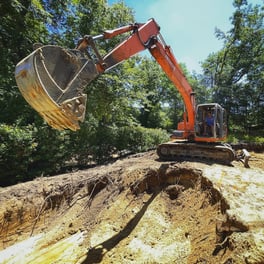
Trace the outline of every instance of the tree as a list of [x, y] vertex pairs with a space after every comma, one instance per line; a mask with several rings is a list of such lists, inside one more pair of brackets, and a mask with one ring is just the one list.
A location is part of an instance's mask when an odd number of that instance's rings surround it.
[[[88, 141], [89, 147], [99, 143], [103, 146], [105, 141], [95, 140], [99, 135], [103, 136], [98, 129], [99, 126], [105, 127], [112, 122], [119, 122], [122, 110], [117, 108], [112, 112], [113, 101], [117, 101], [118, 91], [118, 83], [113, 81], [114, 87], [107, 86], [107, 81], [102, 88], [103, 81], [99, 78], [97, 83], [95, 82], [88, 89], [90, 95], [94, 92], [94, 101], [89, 100], [88, 110], [90, 110], [85, 124], [93, 124], [89, 137], [81, 133], [73, 136], [73, 131], [58, 132], [48, 127], [34, 110], [25, 102], [16, 85], [14, 75], [14, 68], [18, 61], [32, 52], [32, 44], [38, 42], [54, 44], [72, 48], [79, 37], [89, 33], [98, 32], [105, 28], [118, 26], [122, 23], [130, 23], [133, 19], [132, 15], [125, 17], [131, 13], [122, 2], [111, 7], [107, 7], [106, 1], [38, 1], [8, 1], [0, 4], [0, 26], [1, 30], [0, 41], [0, 53], [2, 61], [0, 68], [0, 77], [1, 111], [0, 118], [2, 125], [0, 133], [0, 146], [2, 150], [0, 156], [0, 163], [5, 170], [1, 171], [2, 177], [11, 176], [10, 182], [15, 182], [18, 175], [20, 180], [25, 179], [34, 172], [36, 176], [42, 173], [53, 173], [59, 170], [70, 156], [75, 156], [79, 151], [78, 147]], [[92, 109], [92, 105], [101, 100], [99, 91], [107, 95], [99, 108]], [[12, 170], [6, 168], [12, 168], [15, 158], [19, 161], [23, 158], [21, 153], [27, 153], [21, 165]], [[94, 146], [94, 152], [86, 148], [86, 156], [94, 155], [96, 150]], [[101, 51], [106, 53], [109, 43], [106, 42]], [[109, 12], [117, 19], [112, 21]], [[102, 78], [116, 79], [106, 75]], [[100, 110], [99, 116], [95, 109]]]
[[252, 126], [264, 127], [263, 110], [264, 112], [264, 74], [264, 28], [263, 24], [264, 10], [264, 6], [253, 6], [245, 1], [237, 0], [233, 3], [236, 9], [231, 19], [232, 27], [226, 34], [219, 30], [215, 31], [218, 38], [224, 40], [224, 48], [218, 52], [209, 56], [203, 65], [204, 73], [212, 88], [213, 92], [213, 99], [221, 104], [226, 108], [230, 115], [231, 124], [247, 129]]
[[1, 59], [0, 72], [0, 109], [1, 113], [0, 118], [0, 122], [5, 122], [10, 124], [17, 120], [18, 114], [22, 119], [22, 116], [30, 119], [33, 112], [26, 104], [16, 86], [14, 75], [14, 66], [31, 51], [33, 43], [41, 41], [45, 41], [48, 32], [43, 21], [48, 17], [48, 13], [45, 12], [38, 0], [30, 1], [24, 0], [26, 1], [2, 1], [0, 4], [0, 55]]

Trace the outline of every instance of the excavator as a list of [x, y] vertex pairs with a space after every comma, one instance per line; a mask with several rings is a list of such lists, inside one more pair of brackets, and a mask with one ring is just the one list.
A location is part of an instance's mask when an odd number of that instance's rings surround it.
[[[87, 96], [83, 91], [86, 86], [100, 75], [142, 51], [148, 50], [175, 86], [183, 98], [185, 109], [182, 121], [178, 124], [177, 129], [173, 133], [169, 142], [160, 144], [157, 148], [157, 154], [162, 160], [193, 159], [204, 159], [226, 164], [230, 164], [233, 160], [242, 160], [246, 165], [250, 156], [245, 149], [239, 154], [234, 151], [230, 145], [223, 143], [227, 135], [226, 110], [216, 103], [201, 104], [195, 105], [195, 94], [192, 89], [178, 63], [170, 47], [165, 42], [160, 32], [160, 27], [154, 19], [150, 19], [145, 23], [137, 23], [131, 24], [111, 30], [107, 30], [97, 36], [86, 35], [78, 41], [77, 45], [73, 50], [54, 45], [35, 45], [35, 49], [32, 53], [17, 64], [15, 71], [15, 77], [19, 89], [25, 99], [43, 118], [50, 126], [58, 130], [69, 129], [75, 131], [80, 128], [79, 122], [84, 121], [86, 108]], [[97, 41], [101, 39], [105, 40], [110, 39], [119, 35], [125, 35], [125, 39], [104, 56], [101, 55], [97, 46]], [[207, 125], [207, 113], [212, 117]]]

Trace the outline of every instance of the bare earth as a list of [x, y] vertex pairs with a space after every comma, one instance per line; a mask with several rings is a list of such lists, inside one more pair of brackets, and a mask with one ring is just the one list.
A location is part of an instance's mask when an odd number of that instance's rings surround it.
[[250, 168], [244, 168], [240, 162], [233, 162], [233, 166], [227, 166], [194, 162], [160, 162], [155, 152], [151, 151], [125, 158], [108, 165], [51, 177], [42, 177], [30, 182], [0, 189], [0, 263], [125, 263], [226, 263], [264, 263], [264, 153], [251, 153]]

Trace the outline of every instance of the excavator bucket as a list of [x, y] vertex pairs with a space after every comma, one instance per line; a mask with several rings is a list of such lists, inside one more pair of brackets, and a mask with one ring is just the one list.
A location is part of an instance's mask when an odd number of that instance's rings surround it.
[[82, 93], [87, 84], [91, 81], [99, 74], [93, 61], [87, 58], [83, 53], [78, 50], [65, 49], [58, 46], [47, 45], [38, 48], [28, 56], [17, 64], [15, 72], [16, 81], [19, 89], [25, 99], [46, 121], [50, 126], [58, 130], [67, 129], [75, 130], [79, 129], [79, 122], [84, 120], [85, 114], [87, 95]]

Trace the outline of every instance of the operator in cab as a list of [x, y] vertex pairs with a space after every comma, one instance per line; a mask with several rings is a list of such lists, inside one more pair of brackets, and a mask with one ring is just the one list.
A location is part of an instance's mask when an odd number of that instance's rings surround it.
[[213, 136], [214, 132], [214, 118], [211, 111], [208, 111], [205, 118], [204, 127], [204, 136]]

